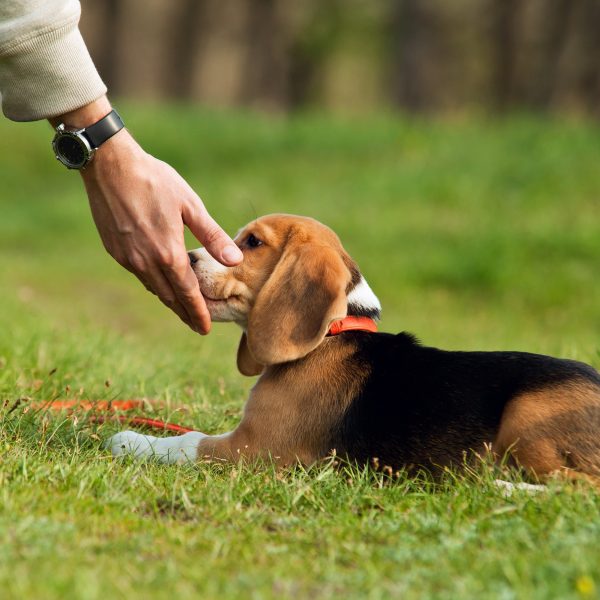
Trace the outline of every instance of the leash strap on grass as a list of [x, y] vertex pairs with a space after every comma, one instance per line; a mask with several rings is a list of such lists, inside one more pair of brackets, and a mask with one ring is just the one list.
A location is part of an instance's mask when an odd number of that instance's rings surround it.
[[182, 434], [194, 431], [193, 429], [160, 420], [152, 419], [144, 417], [138, 417], [123, 415], [92, 415], [89, 420], [92, 422], [101, 423], [109, 421], [118, 421], [130, 425], [141, 425], [152, 429], [164, 431], [172, 431]]
[[95, 401], [81, 400], [59, 400], [36, 403], [33, 408], [44, 410], [74, 412], [79, 409], [89, 412], [106, 414], [92, 414], [89, 418], [90, 422], [100, 423], [116, 421], [132, 426], [138, 425], [161, 431], [170, 431], [182, 434], [194, 431], [190, 428], [156, 419], [152, 419], [147, 417], [112, 414], [116, 411], [125, 411], [142, 408], [144, 404], [143, 400], [132, 399], [132, 400]]

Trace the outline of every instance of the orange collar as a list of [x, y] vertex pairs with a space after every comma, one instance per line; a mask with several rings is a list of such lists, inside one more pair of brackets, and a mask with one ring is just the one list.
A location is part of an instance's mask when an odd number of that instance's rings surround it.
[[376, 332], [378, 331], [376, 322], [372, 318], [363, 316], [347, 316], [345, 318], [332, 322], [329, 330], [327, 334], [329, 336], [334, 336], [346, 331], [359, 331]]

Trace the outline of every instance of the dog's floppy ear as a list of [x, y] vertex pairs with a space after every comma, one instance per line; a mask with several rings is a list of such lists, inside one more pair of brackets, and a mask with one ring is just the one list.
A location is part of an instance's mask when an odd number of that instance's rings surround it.
[[244, 332], [241, 337], [238, 348], [237, 357], [237, 365], [238, 369], [243, 375], [250, 376], [258, 375], [263, 371], [264, 366], [254, 359], [248, 347], [247, 334]]
[[271, 275], [259, 293], [255, 304], [250, 312], [246, 340], [242, 340], [238, 354], [238, 366], [255, 373], [258, 367], [291, 361], [303, 357], [319, 345], [325, 336], [332, 321], [345, 317], [347, 313], [346, 289], [351, 277], [339, 251], [325, 245], [318, 247], [307, 244], [289, 244]]

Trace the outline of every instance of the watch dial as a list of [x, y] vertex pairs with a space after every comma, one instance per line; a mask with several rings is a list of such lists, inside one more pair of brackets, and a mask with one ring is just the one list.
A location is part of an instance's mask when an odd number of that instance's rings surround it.
[[79, 140], [71, 136], [62, 136], [57, 141], [56, 147], [59, 154], [67, 160], [69, 164], [76, 167], [84, 164], [87, 156], [87, 154], [83, 145]]

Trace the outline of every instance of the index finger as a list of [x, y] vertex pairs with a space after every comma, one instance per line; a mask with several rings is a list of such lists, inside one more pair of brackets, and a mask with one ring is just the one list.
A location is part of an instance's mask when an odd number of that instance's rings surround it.
[[188, 205], [184, 209], [183, 215], [185, 223], [193, 234], [203, 245], [211, 256], [225, 266], [234, 266], [240, 263], [243, 259], [243, 255], [239, 248], [212, 217], [208, 212], [198, 196], [192, 193], [192, 195]]

